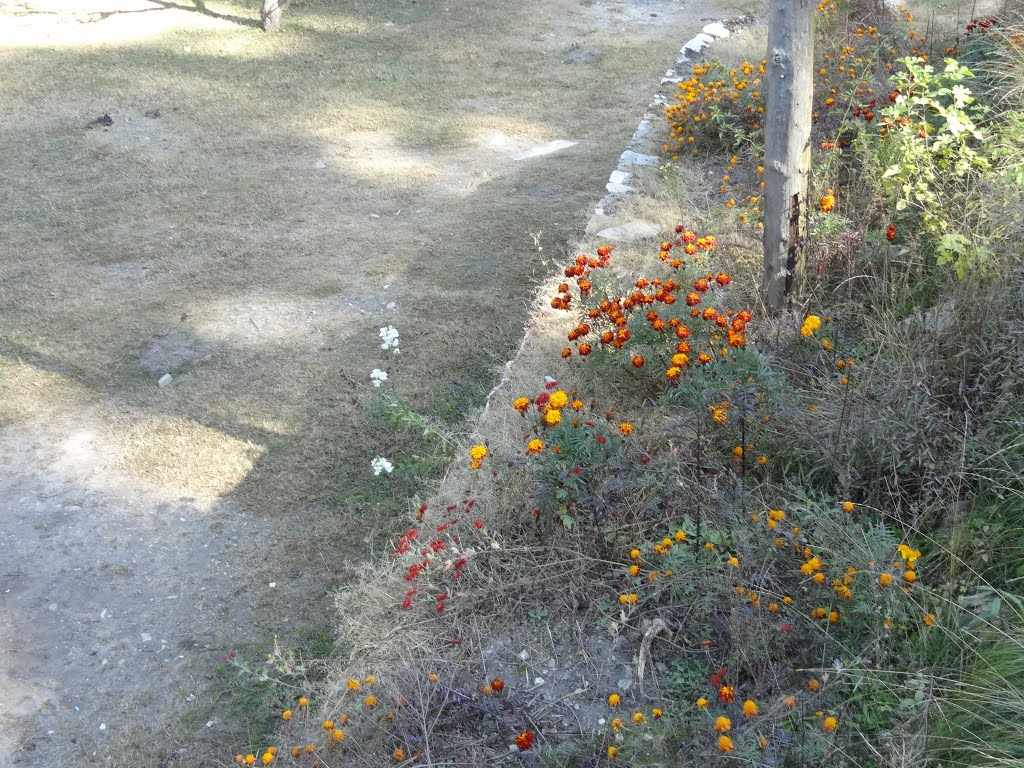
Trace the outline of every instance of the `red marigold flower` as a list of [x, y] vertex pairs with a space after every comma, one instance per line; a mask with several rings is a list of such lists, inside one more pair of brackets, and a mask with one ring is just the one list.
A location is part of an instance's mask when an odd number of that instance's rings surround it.
[[715, 279], [715, 280], [720, 286], [725, 287], [731, 283], [731, 279], [729, 275], [723, 272], [718, 274]]
[[517, 736], [515, 740], [516, 745], [520, 751], [525, 751], [531, 748], [534, 742], [536, 735], [533, 731], [524, 731]]
[[696, 291], [703, 293], [707, 291], [710, 287], [708, 282], [705, 278], [700, 278], [694, 282], [693, 286]]
[[897, 231], [895, 225], [890, 223], [887, 228], [885, 234], [886, 239], [891, 242], [895, 242], [897, 235]]
[[701, 303], [701, 298], [699, 294], [695, 292], [689, 292], [686, 297], [686, 304], [692, 307], [697, 305]]
[[572, 351], [571, 348], [567, 347], [561, 351], [561, 357], [564, 358], [568, 358], [572, 355]]
[[631, 360], [631, 364], [636, 368], [640, 368], [644, 366], [645, 360], [642, 355], [634, 355]]
[[735, 699], [735, 688], [730, 685], [724, 685], [719, 688], [718, 697], [723, 703], [732, 703]]
[[597, 255], [603, 259], [608, 257], [614, 249], [612, 246], [606, 245], [601, 245], [596, 250]]
[[703, 311], [702, 316], [705, 321], [714, 321], [717, 317], [717, 311], [712, 307], [706, 307]]
[[504, 689], [505, 685], [504, 681], [499, 678], [495, 678], [490, 684], [492, 690], [496, 693], [500, 693]]
[[584, 342], [579, 345], [578, 350], [580, 356], [585, 356], [589, 355], [592, 350], [591, 344]]
[[542, 406], [547, 404], [551, 396], [546, 391], [540, 393], [535, 399], [534, 401], [537, 406]]
[[686, 231], [681, 233], [681, 241], [688, 244], [696, 242], [697, 238], [696, 234], [692, 231]]

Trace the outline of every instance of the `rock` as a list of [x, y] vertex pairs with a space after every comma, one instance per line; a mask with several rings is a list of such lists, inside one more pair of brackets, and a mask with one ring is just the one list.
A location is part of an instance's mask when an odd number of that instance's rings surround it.
[[620, 163], [624, 165], [649, 166], [658, 166], [661, 162], [659, 158], [655, 156], [636, 152], [631, 150], [627, 150], [620, 156]]
[[530, 655], [528, 651], [524, 649], [518, 655], [519, 659], [524, 662], [528, 661], [530, 659]]
[[327, 168], [327, 163], [322, 160], [317, 160], [314, 165], [314, 168], [320, 170]]
[[617, 680], [616, 687], [617, 690], [626, 691], [630, 690], [634, 684], [632, 678], [625, 678], [618, 681]]
[[598, 232], [597, 236], [602, 239], [620, 242], [631, 242], [642, 239], [653, 238], [659, 235], [661, 229], [654, 224], [640, 220], [634, 220], [619, 226], [607, 228]]
[[157, 381], [159, 388], [164, 388], [168, 386], [172, 382], [173, 378], [170, 374], [165, 374]]

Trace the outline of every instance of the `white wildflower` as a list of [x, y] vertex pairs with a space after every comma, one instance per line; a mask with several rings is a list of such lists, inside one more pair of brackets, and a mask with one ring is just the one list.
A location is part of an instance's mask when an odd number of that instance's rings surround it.
[[387, 459], [383, 457], [376, 457], [370, 462], [375, 476], [379, 476], [383, 472], [389, 475], [393, 470], [393, 464]]
[[382, 383], [388, 380], [388, 375], [386, 371], [374, 368], [370, 375], [372, 385], [376, 388], [380, 388]]
[[385, 350], [392, 349], [395, 354], [399, 354], [399, 331], [393, 326], [390, 325], [379, 329], [379, 335], [382, 341], [380, 349]]

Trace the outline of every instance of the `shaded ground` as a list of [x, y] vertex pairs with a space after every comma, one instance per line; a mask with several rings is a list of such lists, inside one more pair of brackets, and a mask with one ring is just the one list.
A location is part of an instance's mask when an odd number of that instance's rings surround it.
[[[577, 235], [662, 71], [709, 10], [674, 2], [532, 2], [494, 5], [469, 2], [304, 3], [289, 11], [283, 36], [262, 35], [247, 5], [96, 1], [70, 13], [62, 3], [4, 3], [0, 12], [1, 103], [0, 224], [0, 456], [0, 549], [0, 765], [212, 765], [245, 744], [237, 723], [190, 717], [193, 705], [216, 711], [211, 664], [228, 650], [295, 626], [328, 626], [332, 609], [327, 593], [390, 528], [405, 502], [368, 468], [374, 454], [413, 464], [426, 447], [414, 436], [398, 435], [371, 416], [370, 368], [386, 367], [411, 406], [455, 427], [482, 399], [519, 337], [533, 280], [549, 270], [529, 233], [539, 233], [547, 255]], [[403, 334], [401, 358], [384, 358], [376, 330], [391, 323]], [[576, 144], [548, 155], [529, 151], [559, 140]]]

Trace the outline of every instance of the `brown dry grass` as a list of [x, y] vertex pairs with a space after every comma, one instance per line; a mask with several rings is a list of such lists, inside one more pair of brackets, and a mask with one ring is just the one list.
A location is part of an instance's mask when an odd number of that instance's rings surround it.
[[[288, 12], [285, 35], [267, 36], [252, 27], [253, 10], [244, 4], [205, 5], [97, 2], [94, 15], [57, 14], [47, 5], [8, 7], [9, 35], [2, 41], [5, 162], [0, 170], [4, 215], [0, 230], [7, 252], [0, 289], [2, 356], [37, 373], [5, 377], [4, 421], [23, 420], [26, 400], [45, 402], [53, 415], [79, 418], [83, 392], [126, 476], [211, 498], [226, 491], [253, 508], [275, 510], [331, 495], [333, 471], [393, 450], [366, 414], [367, 371], [379, 363], [375, 330], [392, 322], [403, 332], [401, 388], [414, 407], [455, 423], [487, 392], [494, 366], [506, 358], [518, 339], [534, 277], [544, 272], [527, 232], [542, 230], [549, 251], [573, 237], [646, 98], [645, 87], [670, 55], [681, 29], [564, 1], [482, 7], [476, 3], [303, 3]], [[157, 369], [140, 366], [140, 348], [163, 334], [185, 334], [186, 354]], [[544, 158], [515, 163], [516, 152], [556, 138], [578, 140], [579, 146]], [[590, 62], [568, 64], [563, 60], [574, 44], [596, 52]], [[171, 388], [158, 390], [154, 382], [166, 370], [176, 375]], [[109, 129], [85, 125], [106, 112], [115, 120]], [[46, 374], [58, 374], [73, 388], [44, 384]]]

